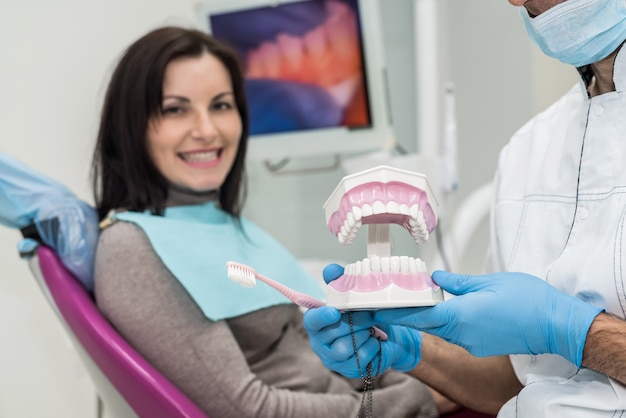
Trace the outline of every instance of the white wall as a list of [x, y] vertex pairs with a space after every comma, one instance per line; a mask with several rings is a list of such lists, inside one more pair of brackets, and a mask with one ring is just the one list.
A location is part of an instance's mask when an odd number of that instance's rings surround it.
[[[110, 0], [97, 2], [93, 0], [21, 1], [0, 0], [0, 128], [0, 149], [65, 184], [85, 200], [90, 201], [89, 166], [98, 120], [98, 111], [107, 77], [116, 58], [130, 42], [150, 29], [163, 24], [195, 24], [192, 0]], [[468, 2], [464, 0], [442, 0], [444, 37], [451, 49], [442, 52], [445, 73], [457, 86], [461, 162], [459, 200], [491, 178], [499, 149], [518, 126], [566, 88], [561, 80], [574, 80], [573, 72], [558, 64], [543, 61], [527, 40], [515, 11], [506, 1], [486, 2]], [[0, 418], [45, 416], [49, 418], [83, 418], [95, 416], [95, 399], [89, 381], [74, 358], [50, 309], [46, 305], [24, 263], [16, 256], [15, 245], [20, 236], [14, 231], [0, 226], [0, 330], [3, 336], [0, 346]], [[246, 214], [271, 231], [299, 257], [353, 260], [365, 254], [363, 241], [347, 248], [339, 246], [324, 225], [321, 206], [343, 174], [339, 171], [290, 177], [278, 177], [268, 174], [259, 163], [250, 165], [250, 193]], [[399, 141], [409, 151], [416, 150], [412, 10], [412, 0], [385, 0], [381, 4], [394, 120]], [[482, 249], [468, 258], [467, 270], [474, 270]]]
[[[168, 23], [188, 25], [195, 24], [192, 0], [139, 0], [60, 0], [52, 2], [43, 0], [21, 1], [0, 0], [0, 128], [0, 149], [65, 184], [87, 201], [92, 201], [88, 177], [89, 167], [98, 121], [98, 112], [107, 76], [116, 58], [129, 43], [150, 29]], [[0, 330], [2, 337], [0, 348], [0, 418], [46, 417], [53, 418], [86, 418], [95, 416], [95, 398], [90, 382], [75, 359], [50, 308], [46, 304], [26, 266], [17, 256], [15, 245], [20, 236], [15, 231], [0, 227]]]

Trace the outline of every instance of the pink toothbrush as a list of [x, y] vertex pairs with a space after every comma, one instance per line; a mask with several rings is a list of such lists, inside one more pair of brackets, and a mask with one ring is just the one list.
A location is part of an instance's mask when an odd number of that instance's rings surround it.
[[[227, 274], [229, 278], [242, 286], [250, 288], [255, 286], [257, 279], [265, 283], [275, 289], [299, 306], [307, 308], [315, 308], [325, 306], [326, 303], [308, 295], [286, 286], [266, 276], [260, 274], [250, 267], [240, 263], [229, 261], [227, 264]], [[384, 341], [388, 338], [385, 332], [376, 327], [372, 327], [372, 335]]]

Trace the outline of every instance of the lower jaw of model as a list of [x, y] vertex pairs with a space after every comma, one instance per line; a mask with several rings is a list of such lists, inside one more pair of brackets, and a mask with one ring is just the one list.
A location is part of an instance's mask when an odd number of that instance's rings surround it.
[[372, 256], [346, 266], [344, 273], [341, 277], [329, 283], [327, 291], [327, 304], [342, 309], [360, 309], [394, 307], [429, 306], [443, 300], [441, 289], [433, 282], [431, 277], [426, 270], [424, 262], [418, 258], [403, 256], [382, 257]]
[[389, 224], [398, 224], [407, 230], [416, 244], [424, 243], [437, 225], [437, 215], [430, 203], [434, 198], [425, 177], [419, 174], [383, 166], [345, 177], [324, 206], [328, 227], [342, 245], [350, 245], [361, 227], [366, 224], [369, 230], [368, 247], [368, 257], [345, 266], [345, 273], [327, 286], [327, 304], [340, 309], [370, 309], [392, 307], [430, 306], [443, 300], [443, 292], [432, 280], [423, 261], [418, 258], [390, 255]]

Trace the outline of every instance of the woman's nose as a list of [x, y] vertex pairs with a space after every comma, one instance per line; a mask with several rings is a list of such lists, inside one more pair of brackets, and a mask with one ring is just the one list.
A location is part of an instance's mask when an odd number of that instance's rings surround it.
[[194, 122], [193, 135], [196, 138], [205, 140], [210, 141], [214, 139], [216, 135], [216, 128], [214, 122], [211, 117], [211, 115], [205, 112], [199, 112], [196, 117]]

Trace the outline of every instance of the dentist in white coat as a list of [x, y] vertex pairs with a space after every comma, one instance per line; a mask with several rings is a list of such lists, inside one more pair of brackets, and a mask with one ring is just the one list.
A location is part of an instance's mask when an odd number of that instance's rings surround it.
[[[308, 311], [304, 322], [311, 338], [311, 345], [327, 366], [351, 377], [359, 377], [352, 346], [356, 343], [361, 366], [370, 361], [413, 375], [463, 405], [503, 417], [585, 417], [602, 418], [626, 416], [626, 200], [626, 47], [626, 0], [508, 0], [519, 9], [530, 36], [546, 54], [578, 69], [581, 81], [549, 108], [520, 128], [500, 154], [491, 217], [490, 270], [497, 273], [481, 276], [464, 276], [441, 271], [432, 274], [437, 284], [458, 296], [431, 308], [396, 309], [353, 314], [354, 344], [346, 315], [328, 306]], [[368, 334], [374, 323], [388, 330], [389, 340], [380, 343]], [[341, 273], [334, 265], [325, 270], [327, 282]]]

